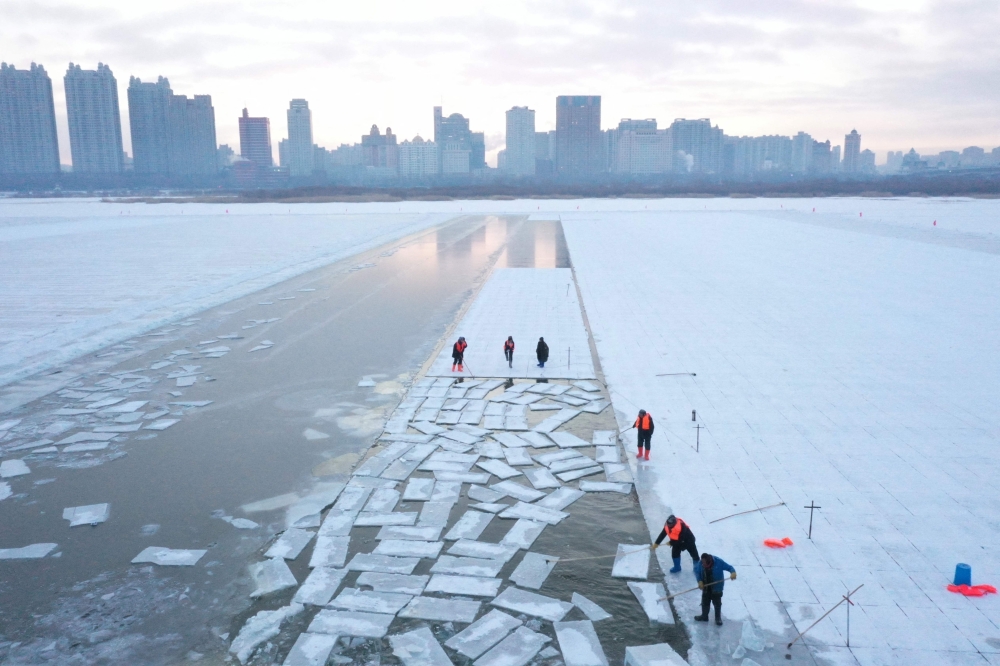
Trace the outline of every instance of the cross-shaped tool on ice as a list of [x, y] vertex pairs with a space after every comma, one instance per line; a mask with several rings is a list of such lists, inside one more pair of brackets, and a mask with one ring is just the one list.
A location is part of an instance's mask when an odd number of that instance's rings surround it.
[[816, 506], [813, 499], [810, 504], [811, 505], [803, 507], [810, 509], [810, 519], [808, 537], [811, 541], [811, 534], [813, 523], [813, 514], [815, 509], [820, 509], [823, 507]]

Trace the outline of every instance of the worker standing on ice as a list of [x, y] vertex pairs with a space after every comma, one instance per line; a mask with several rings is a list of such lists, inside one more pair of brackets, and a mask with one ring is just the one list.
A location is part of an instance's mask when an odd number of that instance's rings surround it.
[[697, 621], [707, 622], [710, 605], [714, 605], [715, 613], [715, 623], [721, 626], [723, 623], [721, 617], [721, 608], [725, 576], [725, 572], [729, 572], [731, 581], [737, 579], [736, 570], [722, 559], [706, 553], [701, 555], [700, 561], [695, 564], [694, 571], [698, 586], [702, 591], [702, 614], [693, 618]]
[[464, 352], [468, 346], [464, 337], [460, 337], [453, 346], [453, 363], [452, 372], [458, 371], [463, 373]]
[[543, 337], [540, 337], [536, 349], [536, 354], [538, 362], [537, 367], [544, 368], [545, 362], [547, 362], [549, 354], [549, 348]]
[[507, 360], [510, 368], [512, 368], [513, 356], [514, 354], [515, 344], [512, 336], [508, 336], [508, 338], [505, 342], [503, 347], [506, 360]]
[[695, 536], [685, 521], [671, 514], [667, 519], [665, 525], [653, 546], [654, 551], [661, 544], [664, 539], [669, 537], [669, 544], [672, 550], [671, 554], [674, 566], [670, 569], [670, 573], [677, 573], [681, 571], [681, 560], [680, 555], [682, 551], [686, 551], [691, 555], [693, 565], [697, 563], [699, 559]]
[[[637, 461], [644, 460], [648, 461], [651, 444], [651, 439], [654, 429], [653, 417], [641, 408], [633, 427], [637, 429], [638, 437], [638, 442]], [[643, 455], [643, 449], [645, 449], [645, 455]]]

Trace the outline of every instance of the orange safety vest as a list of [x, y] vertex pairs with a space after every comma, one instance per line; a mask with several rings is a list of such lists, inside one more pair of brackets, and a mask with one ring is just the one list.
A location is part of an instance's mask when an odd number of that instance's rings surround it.
[[638, 418], [636, 420], [633, 427], [635, 427], [641, 430], [649, 430], [651, 426], [651, 416], [648, 412], [646, 415]]
[[505, 341], [504, 346], [504, 351], [512, 351], [516, 348], [515, 347], [514, 343], [511, 341]]
[[467, 343], [461, 342], [456, 342], [454, 346], [454, 350], [459, 352], [460, 353], [464, 353], [464, 352], [467, 347]]
[[665, 524], [664, 528], [670, 541], [675, 541], [679, 540], [682, 529], [685, 524], [683, 520], [678, 517], [676, 523], [672, 529], [668, 528]]

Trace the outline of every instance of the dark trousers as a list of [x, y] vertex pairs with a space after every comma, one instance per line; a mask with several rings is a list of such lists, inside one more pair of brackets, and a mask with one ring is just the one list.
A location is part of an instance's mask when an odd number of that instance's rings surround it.
[[459, 366], [463, 365], [464, 355], [465, 354], [457, 356], [453, 356], [453, 366], [455, 365], [459, 365]]
[[699, 554], [697, 549], [695, 543], [690, 543], [686, 548], [681, 544], [671, 544], [671, 556], [675, 559], [679, 558], [681, 553], [685, 550], [689, 553], [694, 561], [699, 561]]
[[508, 362], [510, 368], [512, 368], [512, 364], [513, 356], [514, 352], [511, 350], [505, 350], [505, 357]]
[[652, 432], [650, 431], [638, 430], [638, 448], [644, 448], [648, 451], [651, 447], [651, 440]]
[[702, 616], [707, 618], [709, 613], [710, 605], [714, 605], [716, 621], [717, 620], [721, 619], [721, 614], [722, 594], [711, 592], [707, 589], [703, 590], [701, 603], [702, 607]]

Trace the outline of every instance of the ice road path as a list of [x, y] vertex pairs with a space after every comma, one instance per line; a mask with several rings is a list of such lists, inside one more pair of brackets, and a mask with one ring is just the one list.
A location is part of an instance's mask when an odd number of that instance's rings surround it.
[[[783, 662], [780, 647], [857, 585], [864, 583], [851, 614], [850, 650], [846, 650], [846, 614], [841, 607], [792, 650], [797, 663], [983, 664], [1000, 662], [1000, 598], [968, 599], [945, 591], [958, 561], [971, 564], [974, 584], [1000, 582], [1000, 549], [996, 548], [1000, 511], [1000, 409], [1000, 361], [995, 334], [1000, 328], [1000, 257], [988, 250], [995, 237], [984, 221], [955, 222], [969, 238], [981, 235], [984, 250], [819, 225], [798, 212], [781, 215], [709, 211], [616, 214], [612, 234], [607, 215], [580, 212], [562, 216], [565, 235], [621, 428], [629, 427], [641, 406], [657, 419], [650, 462], [638, 465], [636, 482], [651, 535], [658, 533], [668, 512], [690, 523], [701, 551], [719, 555], [737, 568], [740, 579], [725, 586], [723, 629], [692, 623], [699, 595], [675, 598], [679, 615], [692, 631], [691, 663], [730, 663], [743, 618], [752, 617], [780, 648], [747, 655], [762, 663]], [[924, 201], [878, 202], [895, 219], [922, 218], [929, 208]], [[665, 577], [671, 592], [691, 586], [691, 562], [685, 554], [682, 575]], [[784, 501], [788, 505], [709, 524], [722, 516]], [[796, 543], [786, 550], [767, 550], [762, 540], [788, 536]], [[812, 542], [806, 538], [811, 500], [817, 503]], [[704, 427], [697, 454], [691, 411]], [[989, 202], [992, 219], [1000, 219], [1000, 202]], [[669, 552], [658, 550], [662, 568], [669, 568]], [[625, 447], [635, 469], [633, 436]], [[988, 201], [966, 208], [982, 215]]]
[[[469, 344], [465, 354], [469, 372], [478, 377], [491, 377], [591, 379], [595, 376], [586, 329], [584, 325], [572, 271], [564, 268], [544, 269], [500, 268], [494, 271], [457, 327], [455, 333], [442, 350], [429, 372], [428, 376], [461, 376], [452, 372], [452, 345], [459, 336], [464, 336]], [[551, 350], [545, 368], [538, 368], [535, 350], [539, 337], [544, 337]], [[513, 368], [509, 368], [503, 353], [503, 345], [508, 336], [513, 336], [516, 346]]]
[[0, 386], [156, 327], [388, 242], [454, 217], [454, 213], [371, 205], [347, 209], [344, 204], [256, 205], [199, 204], [117, 204], [88, 200], [0, 200], [0, 360]]

